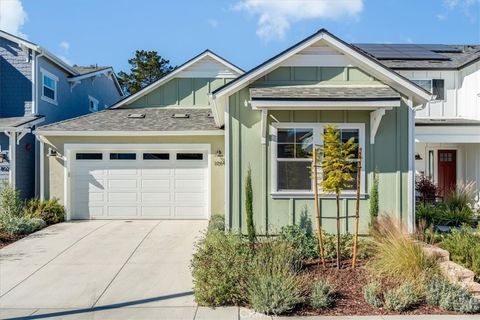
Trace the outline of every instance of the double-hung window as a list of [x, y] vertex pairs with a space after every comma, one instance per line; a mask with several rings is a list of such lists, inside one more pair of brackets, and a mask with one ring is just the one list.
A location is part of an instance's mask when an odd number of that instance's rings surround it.
[[[325, 129], [326, 123], [303, 123], [299, 124], [293, 123], [275, 123], [272, 128], [272, 132], [274, 137], [272, 145], [272, 195], [277, 196], [308, 196], [313, 195], [313, 185], [311, 175], [311, 159], [313, 147], [321, 148], [323, 144], [322, 135]], [[365, 125], [362, 123], [357, 124], [353, 123], [339, 123], [335, 125], [340, 132], [340, 138], [344, 143], [353, 137], [356, 144], [364, 150], [365, 132]], [[356, 188], [356, 171], [358, 155], [358, 147], [354, 152], [354, 157], [350, 160], [355, 163], [352, 175], [354, 179], [350, 187], [345, 189], [344, 194], [353, 193]], [[362, 174], [361, 191], [364, 192], [364, 174]], [[319, 182], [321, 179], [321, 171], [319, 167]]]
[[57, 104], [57, 89], [58, 77], [47, 71], [42, 68], [41, 67], [42, 85], [42, 94], [41, 99], [48, 102], [53, 104]]
[[420, 79], [411, 80], [419, 86], [436, 96], [436, 100], [444, 100], [445, 98], [445, 88], [444, 79], [426, 79], [428, 80]]

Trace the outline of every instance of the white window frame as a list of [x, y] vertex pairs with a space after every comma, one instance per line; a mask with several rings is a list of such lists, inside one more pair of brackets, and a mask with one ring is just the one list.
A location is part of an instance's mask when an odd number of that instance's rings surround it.
[[412, 79], [410, 80], [418, 85], [415, 81], [428, 81], [430, 84], [430, 89], [428, 90], [432, 95], [433, 93], [433, 81], [436, 80], [443, 80], [444, 87], [443, 88], [443, 99], [438, 99], [438, 96], [435, 101], [445, 101], [446, 103], [446, 80], [443, 78], [439, 77], [435, 78], [435, 77], [430, 79], [424, 78], [420, 78]]
[[[88, 98], [88, 108], [90, 112], [96, 112], [100, 109], [98, 109], [99, 105], [99, 100], [89, 95]], [[91, 108], [91, 104], [93, 101], [94, 107], [95, 108]]]
[[[321, 135], [328, 124], [332, 124], [341, 129], [359, 129], [359, 147], [361, 147], [363, 152], [361, 173], [360, 192], [362, 196], [366, 196], [365, 189], [365, 123], [293, 123], [273, 123], [270, 127], [270, 131], [272, 135], [271, 152], [271, 194], [273, 198], [314, 198], [313, 180], [312, 183], [312, 190], [283, 190], [279, 191], [277, 188], [277, 135], [278, 129], [313, 129], [313, 145], [320, 148], [323, 144], [323, 140], [321, 139]], [[357, 191], [353, 190], [343, 190], [341, 196], [346, 198], [355, 197]], [[323, 197], [334, 196], [333, 194], [324, 192], [319, 188], [319, 192]]]
[[[40, 68], [41, 76], [42, 80], [42, 84], [41, 93], [42, 91], [41, 98], [42, 100], [50, 103], [56, 105], [58, 105], [57, 96], [58, 98], [58, 84], [59, 78], [55, 75], [48, 71], [42, 68]], [[54, 91], [54, 99], [52, 99], [44, 95], [44, 87], [46, 87]], [[49, 78], [54, 81], [54, 88], [52, 88], [48, 86], [44, 83], [44, 78], [45, 76]]]
[[[430, 84], [430, 89], [428, 90], [431, 94], [433, 90], [433, 79], [422, 78], [418, 78], [416, 79], [412, 79], [410, 80], [419, 86], [421, 86], [415, 82], [417, 81], [428, 81]], [[424, 89], [426, 90], [425, 87]]]

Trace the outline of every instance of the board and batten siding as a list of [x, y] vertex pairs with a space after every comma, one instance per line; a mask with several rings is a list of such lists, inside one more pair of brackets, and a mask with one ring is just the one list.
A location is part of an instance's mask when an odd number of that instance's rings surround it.
[[[272, 169], [271, 157], [272, 151], [272, 133], [267, 131], [267, 144], [261, 144], [261, 112], [245, 106], [245, 101], [250, 101], [249, 88], [245, 88], [229, 97], [228, 137], [230, 146], [227, 173], [230, 177], [229, 196], [230, 200], [227, 221], [232, 229], [246, 232], [244, 199], [246, 171], [250, 165], [252, 172], [254, 210], [254, 221], [258, 234], [275, 234], [284, 226], [292, 224], [302, 225], [308, 219], [314, 227], [315, 217], [313, 197], [307, 198], [275, 198], [271, 197]], [[402, 98], [401, 106], [387, 112], [383, 118], [376, 136], [375, 144], [370, 145], [370, 111], [335, 110], [307, 111], [294, 110], [284, 111], [268, 111], [268, 130], [273, 121], [286, 122], [313, 123], [365, 123], [365, 191], [369, 194], [373, 173], [377, 169], [379, 173], [379, 204], [381, 213], [394, 216], [406, 223], [408, 218], [407, 196], [408, 190], [408, 106]], [[321, 68], [301, 69], [305, 75], [317, 75], [314, 81], [318, 81], [318, 74], [329, 74], [329, 79], [320, 80], [325, 84], [353, 84], [374, 80], [353, 68]], [[292, 80], [292, 75], [297, 71], [297, 67], [283, 67], [251, 85], [256, 86], [265, 85], [265, 79], [283, 80], [283, 85], [296, 85], [305, 83], [306, 79]], [[369, 218], [369, 200], [368, 196], [362, 198], [360, 205], [360, 233], [367, 233]], [[335, 199], [330, 195], [321, 198], [321, 208], [323, 217], [334, 217], [336, 212]], [[355, 215], [355, 200], [351, 198], [341, 198], [341, 215]], [[341, 219], [342, 232], [353, 232], [354, 218]], [[327, 232], [333, 232], [335, 223], [334, 219], [325, 219], [321, 222]], [[348, 73], [357, 74], [359, 78], [349, 78]]]

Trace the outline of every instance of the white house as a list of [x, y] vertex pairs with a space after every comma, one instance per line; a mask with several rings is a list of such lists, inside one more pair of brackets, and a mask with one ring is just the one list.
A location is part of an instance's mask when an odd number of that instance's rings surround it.
[[[416, 145], [416, 170], [418, 174], [424, 174], [430, 177], [440, 188], [442, 192], [458, 184], [472, 181], [476, 182], [477, 190], [480, 189], [480, 45], [432, 45], [410, 44], [405, 45], [377, 44], [358, 44], [357, 46], [373, 56], [384, 64], [433, 93], [436, 97], [436, 101], [428, 103], [424, 109], [417, 110], [415, 131]], [[477, 194], [477, 203], [480, 203], [480, 194]]]

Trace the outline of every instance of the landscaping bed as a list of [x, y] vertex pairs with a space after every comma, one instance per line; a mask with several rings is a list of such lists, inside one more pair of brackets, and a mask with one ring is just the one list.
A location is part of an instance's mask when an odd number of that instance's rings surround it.
[[19, 234], [15, 235], [16, 234], [9, 234], [5, 232], [0, 231], [0, 249], [6, 246], [23, 238], [27, 236], [28, 235], [22, 234], [24, 235]]

